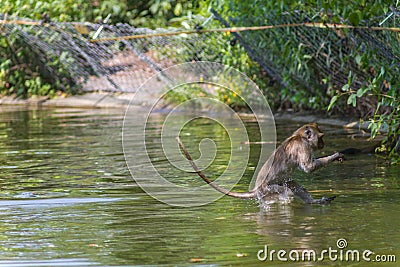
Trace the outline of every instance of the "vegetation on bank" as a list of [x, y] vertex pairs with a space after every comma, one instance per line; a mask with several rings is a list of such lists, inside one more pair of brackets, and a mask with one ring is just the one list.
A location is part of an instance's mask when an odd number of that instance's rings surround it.
[[[274, 109], [314, 110], [338, 114], [344, 114], [370, 121], [371, 136], [374, 138], [382, 132], [387, 133], [379, 150], [390, 156], [392, 163], [399, 163], [400, 137], [400, 120], [399, 116], [400, 102], [400, 66], [399, 57], [382, 59], [376, 52], [377, 47], [353, 46], [349, 55], [331, 60], [342, 68], [346, 68], [350, 61], [357, 67], [358, 73], [349, 71], [339, 87], [333, 80], [331, 76], [322, 74], [313, 60], [313, 55], [303, 46], [293, 45], [298, 43], [298, 37], [290, 33], [286, 34], [266, 35], [260, 32], [255, 32], [250, 35], [251, 45], [259, 49], [266, 47], [272, 56], [266, 58], [276, 66], [284, 66], [281, 70], [282, 81], [288, 86], [283, 87], [270, 78], [256, 61], [232, 35], [225, 34], [224, 38], [232, 45], [227, 45], [211, 38], [207, 41], [207, 45], [220, 52], [219, 59], [222, 63], [238, 69], [253, 79], [264, 92]], [[208, 18], [210, 8], [217, 10], [225, 19], [234, 18], [234, 26], [250, 26], [272, 24], [267, 15], [272, 14], [276, 17], [295, 10], [307, 14], [313, 14], [319, 11], [319, 19], [323, 22], [363, 25], [373, 18], [380, 17], [383, 21], [386, 15], [400, 6], [392, 1], [380, 0], [369, 2], [364, 0], [337, 2], [316, 0], [310, 1], [276, 1], [260, 0], [242, 1], [237, 0], [215, 1], [192, 1], [172, 0], [126, 1], [109, 0], [99, 1], [69, 0], [63, 1], [53, 0], [22, 0], [18, 1], [4, 0], [0, 7], [0, 13], [38, 20], [43, 19], [43, 13], [54, 21], [81, 21], [98, 22], [103, 20], [108, 14], [112, 14], [110, 23], [115, 24], [121, 22], [149, 28], [188, 25], [192, 14], [199, 14]], [[68, 71], [56, 60], [47, 63], [59, 66], [59, 76], [56, 80], [43, 71], [43, 67], [16, 35], [5, 35], [0, 26], [0, 93], [27, 97], [34, 95], [54, 95], [60, 91], [68, 93], [76, 93], [75, 84], [68, 82]], [[387, 39], [387, 44], [399, 47], [400, 36], [398, 33]], [[236, 102], [235, 96], [224, 94], [221, 98], [233, 107]], [[299, 77], [310, 87], [298, 82], [293, 76]], [[222, 27], [220, 23], [214, 21], [209, 26]], [[360, 75], [364, 77], [362, 83], [358, 82]], [[346, 35], [350, 31], [344, 30], [342, 34]]]
[[[280, 31], [271, 31], [243, 34], [248, 40], [252, 47], [260, 48], [267, 56], [257, 55], [270, 62], [272, 66], [278, 66], [282, 79], [286, 86], [277, 86], [266, 77], [256, 72], [259, 67], [253, 61], [249, 64], [235, 64], [242, 54], [238, 49], [232, 51], [230, 66], [238, 67], [252, 78], [252, 74], [257, 73], [256, 83], [264, 90], [269, 99], [273, 99], [273, 107], [285, 109], [289, 107], [295, 110], [312, 110], [352, 116], [370, 122], [371, 137], [374, 138], [384, 132], [384, 139], [378, 151], [388, 155], [392, 163], [400, 163], [400, 111], [400, 61], [398, 56], [400, 52], [400, 34], [393, 32], [369, 33], [361, 44], [354, 40], [354, 35], [363, 33], [347, 30], [332, 30], [330, 34], [341, 36], [340, 43], [332, 44], [328, 34], [322, 33], [326, 39], [322, 39], [312, 28], [306, 32]], [[233, 0], [231, 1], [220, 1], [212, 5], [215, 10], [223, 10], [224, 18], [229, 18], [234, 26], [248, 26], [277, 24], [291, 22], [283, 18], [288, 14], [293, 14], [296, 9], [299, 20], [306, 22], [316, 17], [318, 21], [326, 23], [341, 23], [357, 26], [378, 26], [385, 20], [388, 27], [399, 27], [397, 20], [389, 18], [396, 12], [398, 22], [400, 3], [382, 0], [370, 2], [366, 1], [341, 2], [329, 1], [245, 1]], [[321, 44], [321, 52], [329, 45], [328, 54], [339, 48], [339, 55], [335, 58], [328, 56], [326, 62], [317, 62], [315, 53], [308, 47], [314, 45], [310, 41], [315, 40]], [[392, 55], [382, 51], [380, 45], [392, 48]], [[344, 77], [334, 77], [333, 72], [346, 72]], [[374, 43], [374, 36], [381, 38]]]

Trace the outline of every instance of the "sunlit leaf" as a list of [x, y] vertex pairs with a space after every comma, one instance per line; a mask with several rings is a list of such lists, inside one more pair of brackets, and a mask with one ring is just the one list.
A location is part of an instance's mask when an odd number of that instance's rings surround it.
[[336, 95], [332, 97], [330, 101], [330, 103], [327, 109], [328, 111], [331, 110], [331, 109], [336, 102], [338, 98], [338, 96]]

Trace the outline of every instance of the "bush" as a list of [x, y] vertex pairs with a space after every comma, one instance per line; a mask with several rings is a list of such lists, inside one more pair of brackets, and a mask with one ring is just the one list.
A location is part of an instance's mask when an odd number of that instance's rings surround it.
[[[392, 32], [378, 32], [350, 30], [323, 30], [310, 28], [297, 31], [292, 28], [281, 28], [262, 31], [241, 33], [247, 42], [258, 52], [257, 56], [278, 70], [286, 86], [277, 93], [269, 88], [264, 91], [270, 92], [269, 100], [275, 102], [275, 106], [290, 106], [296, 109], [326, 110], [369, 121], [372, 139], [379, 134], [386, 134], [380, 151], [386, 152], [394, 163], [399, 162], [399, 106], [400, 82], [398, 78], [400, 71], [400, 63], [397, 55], [400, 51], [398, 35]], [[312, 18], [316, 21], [327, 23], [342, 23], [354, 25], [371, 25], [378, 26], [377, 22], [383, 21], [387, 17], [393, 2], [380, 0], [371, 3], [364, 1], [349, 2], [301, 1], [257, 1], [233, 1], [214, 2], [213, 7], [234, 26], [251, 26], [306, 22]], [[325, 62], [316, 56], [320, 53], [327, 54]], [[389, 27], [395, 27], [393, 19]], [[335, 56], [328, 55], [335, 51]], [[320, 46], [316, 52], [316, 44]], [[235, 53], [231, 57], [238, 57]]]
[[[37, 1], [25, 0], [14, 1], [4, 0], [0, 6], [0, 16], [5, 13], [8, 20], [18, 17], [36, 20], [49, 19], [55, 22], [100, 22], [111, 13], [111, 19], [108, 23], [130, 23], [136, 26], [161, 27], [175, 23], [174, 18], [185, 15], [186, 10], [193, 8], [197, 2], [189, 1], [167, 0], [168, 1], [152, 0], [146, 2], [109, 0], [101, 1], [71, 0], [62, 1], [54, 0], [41, 0]], [[46, 95], [53, 96], [58, 90], [71, 94], [79, 92], [79, 88], [75, 82], [74, 75], [65, 64], [65, 60], [61, 59], [62, 54], [49, 56], [45, 62], [39, 61], [37, 55], [42, 52], [26, 45], [22, 36], [18, 34], [18, 28], [15, 32], [8, 27], [0, 37], [0, 84], [0, 93], [5, 94], [13, 94], [23, 97], [28, 97], [32, 95]], [[30, 29], [30, 26], [17, 25], [32, 34], [35, 29]], [[56, 33], [49, 38], [59, 38]]]

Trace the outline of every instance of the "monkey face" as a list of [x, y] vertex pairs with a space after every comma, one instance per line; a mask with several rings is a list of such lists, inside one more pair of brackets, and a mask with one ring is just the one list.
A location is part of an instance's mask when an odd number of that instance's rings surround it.
[[315, 151], [317, 149], [322, 149], [324, 146], [323, 138], [324, 134], [318, 127], [319, 126], [315, 123], [311, 123], [313, 124], [306, 125], [304, 129], [304, 136], [307, 141]]

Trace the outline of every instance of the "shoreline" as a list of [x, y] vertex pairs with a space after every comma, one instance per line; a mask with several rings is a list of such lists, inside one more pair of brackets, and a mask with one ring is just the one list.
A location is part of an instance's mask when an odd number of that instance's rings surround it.
[[[110, 108], [115, 109], [126, 109], [131, 104], [141, 108], [146, 107], [146, 99], [143, 99], [143, 103], [138, 103], [137, 101], [131, 102], [135, 93], [127, 93], [91, 92], [80, 95], [54, 98], [36, 96], [26, 99], [16, 98], [12, 96], [6, 96], [0, 97], [0, 106], [19, 106], [39, 108], [43, 107], [50, 108], [75, 108], [98, 109]], [[323, 116], [324, 117], [318, 116], [311, 112], [286, 112], [278, 112], [274, 113], [274, 119], [289, 120], [306, 123], [311, 122], [316, 122], [320, 124], [331, 125], [346, 128], [357, 128], [365, 130], [368, 130], [369, 122], [364, 122], [360, 124], [360, 121], [353, 118], [339, 118]]]
[[56, 107], [65, 108], [69, 107], [80, 108], [126, 108], [129, 104], [135, 93], [114, 93], [98, 92], [96, 93], [87, 93], [80, 95], [76, 95], [64, 97], [51, 98], [44, 96], [34, 96], [26, 99], [18, 98], [11, 96], [4, 96], [0, 98], [0, 105], [14, 105], [30, 107]]

